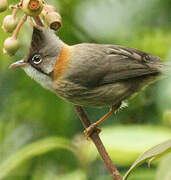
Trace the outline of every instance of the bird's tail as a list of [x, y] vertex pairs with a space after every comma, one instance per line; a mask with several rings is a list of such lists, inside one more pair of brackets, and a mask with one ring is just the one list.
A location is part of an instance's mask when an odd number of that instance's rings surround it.
[[159, 69], [162, 74], [165, 75], [171, 76], [171, 62], [166, 62], [168, 63], [160, 63]]
[[155, 72], [162, 74], [160, 75], [171, 76], [171, 62], [164, 63], [158, 62], [157, 62], [153, 63], [155, 62], [151, 63], [151, 61], [148, 65], [154, 73]]

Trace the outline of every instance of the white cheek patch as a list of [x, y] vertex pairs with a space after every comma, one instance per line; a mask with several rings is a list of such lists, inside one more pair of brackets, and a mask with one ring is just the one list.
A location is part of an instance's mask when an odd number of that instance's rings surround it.
[[29, 76], [40, 84], [45, 88], [51, 91], [53, 91], [53, 83], [51, 78], [44, 74], [36, 70], [36, 69], [29, 65], [25, 66], [23, 66], [23, 68], [27, 75]]

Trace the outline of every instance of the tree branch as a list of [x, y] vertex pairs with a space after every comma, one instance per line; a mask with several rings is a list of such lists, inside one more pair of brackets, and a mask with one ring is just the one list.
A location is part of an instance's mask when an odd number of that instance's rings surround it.
[[[106, 167], [110, 173], [112, 177], [113, 180], [122, 180], [122, 176], [121, 175], [115, 166], [112, 162], [112, 161], [109, 156], [100, 138], [98, 134], [98, 132], [94, 131], [90, 136], [91, 139], [95, 145], [104, 163]], [[75, 110], [79, 117], [84, 127], [84, 128], [88, 128], [91, 124], [91, 122], [83, 108], [80, 106], [75, 105]]]

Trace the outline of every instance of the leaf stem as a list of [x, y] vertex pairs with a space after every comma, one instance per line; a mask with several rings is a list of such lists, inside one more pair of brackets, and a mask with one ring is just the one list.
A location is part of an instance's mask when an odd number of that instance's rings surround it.
[[16, 39], [17, 39], [17, 37], [22, 25], [24, 24], [27, 19], [27, 15], [25, 13], [24, 15], [18, 24], [13, 34], [13, 38]]
[[33, 18], [37, 25], [44, 27], [42, 26], [44, 26], [39, 16], [34, 16]]

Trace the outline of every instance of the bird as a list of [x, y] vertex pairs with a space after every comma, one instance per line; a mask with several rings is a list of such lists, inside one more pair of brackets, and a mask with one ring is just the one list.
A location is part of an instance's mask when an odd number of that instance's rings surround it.
[[43, 27], [35, 26], [33, 29], [32, 38], [29, 50], [25, 57], [23, 59], [13, 63], [8, 67], [11, 68], [21, 67], [26, 73], [29, 76], [45, 88], [51, 91], [65, 100], [75, 105], [83, 106], [98, 107], [96, 108], [110, 107], [109, 112], [96, 122], [86, 129], [86, 135], [88, 136], [106, 119], [119, 109], [124, 101], [130, 98], [134, 94], [138, 93], [141, 89], [161, 78], [164, 73], [170, 70], [170, 65], [160, 62], [160, 58], [158, 57], [139, 50], [118, 45], [106, 44], [84, 43], [73, 45], [69, 45], [65, 43], [51, 30]]

